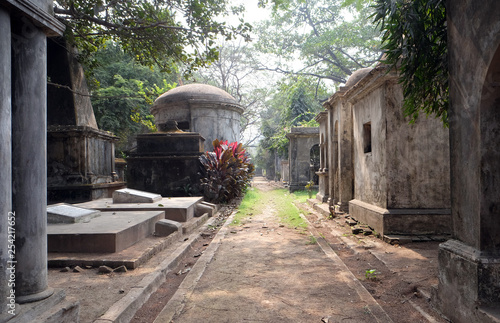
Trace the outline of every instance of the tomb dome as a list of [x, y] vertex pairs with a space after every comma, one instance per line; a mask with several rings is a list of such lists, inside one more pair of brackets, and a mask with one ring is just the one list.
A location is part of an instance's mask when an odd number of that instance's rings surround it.
[[189, 84], [187, 85], [179, 86], [164, 93], [155, 100], [152, 110], [166, 108], [170, 108], [174, 106], [174, 103], [181, 101], [208, 101], [233, 105], [239, 107], [238, 102], [227, 92], [214, 86], [203, 84]]
[[205, 145], [209, 150], [214, 139], [234, 141], [239, 141], [240, 134], [241, 120], [243, 109], [239, 103], [227, 92], [219, 88], [205, 84], [188, 84], [170, 90], [158, 97], [151, 108], [151, 113], [155, 118], [158, 129], [162, 129], [164, 125], [172, 121], [176, 121], [179, 129], [183, 131], [196, 132], [200, 133], [206, 140]]
[[355, 85], [356, 84], [369, 73], [374, 69], [372, 67], [368, 67], [366, 68], [362, 68], [357, 70], [353, 73], [351, 75], [346, 82], [344, 87], [347, 89]]

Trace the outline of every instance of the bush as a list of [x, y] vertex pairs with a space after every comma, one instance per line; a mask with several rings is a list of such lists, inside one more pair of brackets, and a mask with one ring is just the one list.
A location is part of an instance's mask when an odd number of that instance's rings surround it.
[[251, 180], [255, 169], [241, 143], [233, 142], [234, 143], [222, 142], [217, 139], [213, 141], [214, 148], [212, 152], [207, 152], [200, 157], [200, 161], [204, 168], [204, 176], [202, 176], [201, 183], [206, 200], [215, 203], [226, 203], [235, 198], [243, 195]]

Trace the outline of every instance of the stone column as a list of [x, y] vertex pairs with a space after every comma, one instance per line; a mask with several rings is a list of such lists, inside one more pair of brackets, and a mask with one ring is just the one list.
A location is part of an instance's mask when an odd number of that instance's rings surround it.
[[21, 303], [31, 302], [43, 299], [51, 295], [53, 291], [48, 288], [47, 267], [46, 207], [47, 193], [46, 158], [46, 84], [47, 80], [46, 65], [46, 37], [44, 33], [24, 17], [12, 24], [12, 169], [13, 209], [16, 213], [16, 302]]
[[10, 20], [10, 15], [4, 8], [0, 7], [0, 46], [0, 87], [0, 187], [0, 300], [0, 314], [5, 312], [9, 309], [4, 305], [9, 295], [9, 290], [8, 283], [9, 275], [7, 271], [8, 251], [8, 220], [9, 214], [12, 210], [11, 199], [11, 43]]

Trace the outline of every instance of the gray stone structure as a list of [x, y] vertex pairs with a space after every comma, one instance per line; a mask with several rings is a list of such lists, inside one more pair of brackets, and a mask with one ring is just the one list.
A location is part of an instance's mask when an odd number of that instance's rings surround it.
[[349, 201], [354, 198], [354, 171], [353, 138], [352, 105], [344, 99], [345, 92], [371, 71], [371, 68], [364, 68], [354, 72], [349, 78], [344, 87], [340, 87], [340, 89], [324, 103], [324, 107], [327, 111], [328, 117], [327, 121], [329, 146], [327, 159], [329, 164], [328, 172], [329, 184], [329, 197], [328, 202], [332, 212], [335, 204], [339, 211], [348, 212], [349, 206]]
[[[46, 215], [47, 185], [46, 141], [47, 89], [47, 55], [46, 50], [47, 36], [61, 36], [65, 27], [52, 16], [52, 1], [44, 0], [7, 0], [0, 2], [0, 24], [2, 32], [0, 36], [0, 126], [0, 157], [2, 165], [0, 171], [0, 267], [2, 268], [0, 276], [0, 297], [2, 301], [0, 311], [4, 316], [10, 308], [5, 304], [12, 298], [10, 290], [15, 289], [15, 301], [19, 303], [27, 303], [39, 301], [52, 295], [53, 290], [48, 287], [47, 270], [47, 219]], [[15, 288], [10, 288], [7, 281], [11, 278], [9, 268], [15, 267]], [[9, 242], [9, 231], [7, 225], [11, 225], [15, 230], [15, 241], [13, 245]], [[10, 257], [15, 246], [15, 263], [9, 263]]]
[[350, 105], [352, 110], [354, 169], [354, 199], [349, 202], [349, 213], [359, 221], [368, 224], [381, 234], [446, 234], [450, 232], [449, 141], [448, 131], [438, 119], [421, 117], [413, 124], [408, 124], [410, 119], [403, 117], [402, 104], [403, 96], [401, 87], [398, 83], [397, 74], [393, 72], [387, 73], [385, 66], [378, 66], [363, 76], [356, 84], [347, 89], [343, 96], [346, 103]]
[[327, 111], [323, 111], [318, 114], [315, 119], [319, 123], [320, 157], [320, 163], [319, 170], [315, 173], [318, 177], [318, 192], [316, 196], [317, 199], [322, 202], [327, 202], [329, 198], [329, 160], [328, 156], [329, 144], [328, 137], [329, 139], [328, 115]]
[[226, 92], [216, 87], [204, 84], [188, 84], [173, 89], [165, 93], [156, 99], [151, 109], [151, 113], [155, 116], [155, 121], [159, 129], [168, 121], [176, 121], [180, 130], [199, 133], [206, 139], [205, 146], [205, 150], [212, 150], [212, 143], [214, 139], [227, 140], [230, 142], [239, 141], [240, 137], [241, 117], [243, 109], [235, 99]]
[[[48, 88], [47, 102], [48, 106], [47, 161], [47, 168], [48, 199], [49, 203], [66, 202], [82, 202], [111, 196], [112, 192], [125, 186], [124, 181], [119, 181], [115, 169], [114, 145], [118, 138], [107, 132], [98, 129], [90, 99], [88, 90], [82, 67], [76, 59], [74, 49], [68, 48], [64, 40], [60, 38], [49, 39], [47, 46], [48, 57], [47, 72], [51, 83]], [[57, 84], [63, 86], [56, 86], [52, 84]]]
[[312, 167], [311, 162], [311, 153], [315, 146], [319, 145], [319, 127], [292, 127], [291, 132], [286, 135], [289, 140], [289, 149], [290, 173], [289, 177], [290, 179], [289, 188], [290, 192], [298, 190], [303, 190], [309, 181], [313, 180], [315, 171]]
[[127, 183], [128, 187], [135, 189], [156, 193], [165, 197], [180, 196], [202, 195], [201, 188], [201, 175], [202, 167], [199, 157], [204, 153], [203, 149], [205, 140], [199, 133], [179, 131], [176, 127], [168, 131], [161, 131], [154, 133], [137, 135], [137, 148], [127, 159]]
[[450, 111], [451, 179], [452, 239], [440, 245], [439, 256], [439, 285], [435, 299], [440, 310], [454, 322], [500, 322], [500, 136], [500, 2], [496, 0], [487, 0], [480, 3], [472, 0], [447, 1], [447, 16], [450, 77]]
[[290, 178], [290, 164], [289, 160], [281, 160], [281, 181], [284, 183], [288, 183]]

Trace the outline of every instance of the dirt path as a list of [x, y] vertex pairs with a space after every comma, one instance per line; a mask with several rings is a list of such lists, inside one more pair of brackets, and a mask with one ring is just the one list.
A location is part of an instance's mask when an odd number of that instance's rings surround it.
[[[204, 265], [201, 258], [196, 265], [202, 268], [197, 273], [194, 267], [192, 274], [198, 277], [180, 288], [180, 293], [184, 294], [180, 301], [174, 296], [173, 304], [169, 304], [155, 322], [310, 322], [390, 322], [390, 319], [366, 290], [338, 258], [328, 257], [318, 244], [310, 244], [308, 235], [301, 234], [296, 230], [281, 226], [271, 204], [263, 213], [256, 214], [241, 227], [225, 226], [220, 232], [212, 244], [217, 243], [218, 248]], [[256, 186], [264, 190], [271, 189], [267, 183], [254, 182]], [[171, 306], [177, 306], [177, 314], [173, 314]]]

